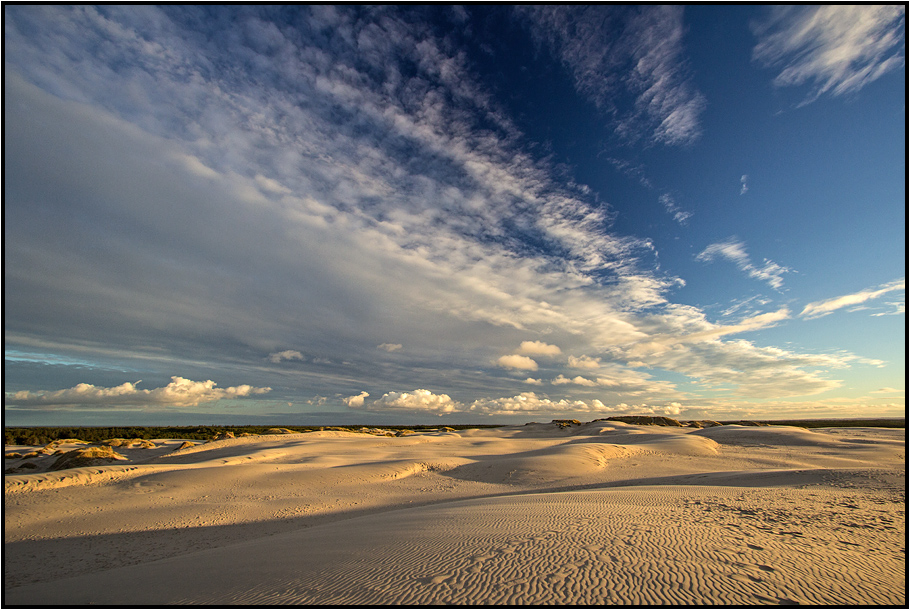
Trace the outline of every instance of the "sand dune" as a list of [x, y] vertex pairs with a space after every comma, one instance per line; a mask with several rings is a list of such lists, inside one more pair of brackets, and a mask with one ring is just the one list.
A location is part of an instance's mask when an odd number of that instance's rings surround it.
[[598, 421], [580, 425], [535, 424], [495, 429], [425, 432], [395, 438], [335, 431], [228, 439], [174, 451], [182, 441], [155, 440], [155, 448], [118, 449], [130, 462], [5, 477], [5, 591], [8, 604], [459, 604], [905, 604], [905, 430], [721, 426], [701, 429], [648, 426]]

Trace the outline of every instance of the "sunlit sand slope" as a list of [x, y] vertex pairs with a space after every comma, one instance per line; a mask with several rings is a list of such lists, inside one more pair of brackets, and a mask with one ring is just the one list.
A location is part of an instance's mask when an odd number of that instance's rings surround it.
[[544, 424], [488, 430], [428, 433], [392, 438], [333, 432], [233, 439], [155, 455], [112, 465], [6, 477], [5, 591], [7, 604], [336, 604], [820, 604], [905, 604], [904, 430], [719, 427], [701, 430], [595, 422], [566, 428]]

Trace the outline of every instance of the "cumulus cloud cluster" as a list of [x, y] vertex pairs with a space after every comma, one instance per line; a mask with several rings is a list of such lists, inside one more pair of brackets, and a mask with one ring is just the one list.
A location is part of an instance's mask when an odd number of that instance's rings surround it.
[[368, 403], [364, 400], [370, 395], [366, 392], [343, 399], [346, 405], [352, 408], [363, 409], [380, 412], [404, 412], [427, 413], [443, 415], [461, 411], [461, 405], [446, 394], [437, 394], [425, 389], [417, 389], [410, 392], [387, 392], [381, 397]]
[[[680, 404], [676, 402], [668, 402], [662, 405], [635, 404], [631, 405], [625, 403], [609, 406], [598, 399], [580, 400], [561, 399], [557, 400], [532, 392], [523, 392], [510, 397], [477, 399], [469, 403], [456, 401], [446, 394], [435, 394], [429, 390], [419, 389], [411, 392], [391, 392], [384, 394], [382, 398], [368, 403], [359, 400], [353, 407], [375, 412], [392, 413], [400, 411], [438, 415], [455, 414], [474, 414], [504, 416], [544, 414], [583, 414], [600, 415], [629, 413], [675, 415], [680, 414]], [[365, 393], [351, 398], [359, 399]]]
[[175, 375], [167, 386], [149, 390], [136, 387], [141, 381], [124, 383], [115, 387], [101, 387], [85, 383], [81, 383], [71, 388], [54, 391], [22, 391], [5, 393], [5, 404], [20, 408], [35, 407], [116, 407], [133, 406], [156, 407], [189, 407], [225, 399], [240, 398], [266, 394], [272, 390], [268, 387], [255, 387], [248, 385], [241, 385], [218, 389], [212, 380], [194, 381]]

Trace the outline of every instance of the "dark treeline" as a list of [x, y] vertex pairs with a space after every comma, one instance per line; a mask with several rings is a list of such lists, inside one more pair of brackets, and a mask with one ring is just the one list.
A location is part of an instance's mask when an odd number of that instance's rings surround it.
[[[365, 428], [381, 428], [387, 430], [418, 430], [437, 429], [441, 426], [422, 425], [404, 426], [357, 426], [347, 425], [338, 427], [330, 426], [281, 426], [259, 425], [215, 426], [165, 426], [161, 427], [139, 426], [98, 427], [9, 427], [4, 429], [4, 445], [45, 445], [58, 439], [78, 439], [89, 442], [98, 442], [114, 438], [133, 439], [174, 439], [207, 440], [225, 432], [231, 432], [235, 434], [264, 434], [267, 430], [279, 427], [297, 432], [308, 432], [326, 429], [341, 429], [355, 431]], [[497, 427], [498, 425], [456, 425], [447, 426], [456, 429]]]
[[[10, 427], [4, 429], [4, 445], [45, 445], [56, 440], [74, 438], [89, 442], [98, 442], [114, 438], [133, 439], [174, 439], [207, 440], [226, 432], [237, 434], [264, 434], [267, 430], [278, 427], [298, 432], [308, 432], [326, 429], [357, 431], [363, 428], [381, 428], [387, 430], [422, 430], [437, 429], [443, 426], [423, 425], [406, 425], [384, 426], [378, 425], [310, 426], [285, 426], [251, 425], [223, 426], [205, 425], [201, 426], [165, 426], [75, 427]], [[751, 424], [799, 426], [805, 428], [842, 427], [871, 427], [906, 428], [906, 419], [817, 419], [813, 420], [788, 420], [724, 421], [723, 424]], [[479, 425], [451, 424], [446, 426], [453, 429], [494, 428], [502, 425]]]
[[754, 424], [786, 426], [792, 426], [808, 428], [854, 427], [906, 428], [906, 419], [884, 418], [878, 419], [822, 419], [800, 420], [756, 420], [747, 422], [743, 420], [731, 421], [722, 421], [723, 424]]

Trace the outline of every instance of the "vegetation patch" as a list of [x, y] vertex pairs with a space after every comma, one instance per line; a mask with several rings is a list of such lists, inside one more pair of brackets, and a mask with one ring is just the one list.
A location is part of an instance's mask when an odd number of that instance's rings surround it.
[[112, 447], [108, 446], [103, 446], [99, 447], [92, 447], [74, 450], [63, 454], [49, 467], [50, 471], [89, 466], [107, 464], [119, 460], [126, 460], [126, 457], [114, 451]]

